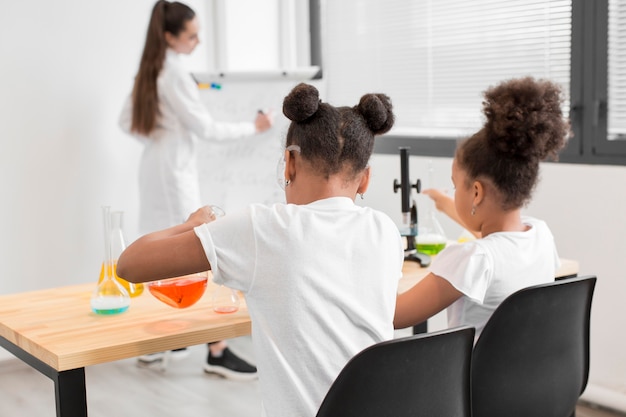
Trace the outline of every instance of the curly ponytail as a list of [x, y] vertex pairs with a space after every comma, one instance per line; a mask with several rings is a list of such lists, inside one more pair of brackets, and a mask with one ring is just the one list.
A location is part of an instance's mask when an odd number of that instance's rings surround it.
[[531, 77], [509, 80], [487, 90], [484, 94], [483, 111], [486, 117], [486, 121], [482, 129], [460, 145], [457, 149], [456, 160], [467, 173], [470, 180], [485, 178], [489, 179], [503, 195], [503, 209], [522, 208], [529, 200], [538, 180], [539, 162], [548, 158], [557, 159], [558, 151], [563, 148], [570, 134], [568, 121], [563, 118], [561, 89], [558, 85], [546, 80], [536, 80]]

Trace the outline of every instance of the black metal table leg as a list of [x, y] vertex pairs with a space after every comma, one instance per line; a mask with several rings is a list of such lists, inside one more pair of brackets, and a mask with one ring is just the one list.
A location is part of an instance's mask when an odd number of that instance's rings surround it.
[[86, 387], [84, 367], [59, 372], [50, 366], [0, 335], [0, 345], [21, 360], [44, 375], [53, 380], [55, 387], [56, 413], [58, 417], [87, 417]]
[[57, 417], [87, 417], [86, 385], [85, 384], [85, 372], [84, 368], [78, 368], [57, 373], [56, 378], [53, 378], [55, 385], [55, 390]]

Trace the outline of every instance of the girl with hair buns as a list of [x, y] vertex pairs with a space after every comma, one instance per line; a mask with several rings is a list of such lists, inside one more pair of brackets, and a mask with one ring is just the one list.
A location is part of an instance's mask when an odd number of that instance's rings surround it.
[[563, 117], [561, 109], [562, 100], [560, 87], [548, 81], [528, 77], [507, 81], [487, 90], [484, 95], [483, 109], [486, 119], [483, 128], [458, 146], [452, 167], [452, 179], [455, 189], [454, 200], [435, 190], [425, 191], [436, 201], [436, 206], [477, 236], [477, 240], [447, 247], [434, 258], [428, 275], [411, 289], [398, 296], [394, 324], [396, 328], [404, 328], [422, 322], [447, 307], [449, 327], [464, 325], [475, 326], [477, 339], [496, 307], [509, 295], [522, 288], [554, 280], [559, 261], [552, 234], [544, 221], [522, 215], [521, 210], [529, 201], [538, 179], [540, 161], [549, 158], [555, 159], [569, 136], [569, 124]]
[[357, 206], [353, 199], [367, 190], [370, 174], [368, 163], [374, 144], [374, 137], [389, 130], [395, 121], [389, 97], [382, 94], [366, 94], [355, 107], [336, 107], [321, 101], [316, 87], [299, 83], [284, 100], [283, 112], [291, 121], [286, 137], [286, 148], [280, 160], [279, 182], [285, 188], [286, 204], [263, 205], [253, 204], [245, 210], [215, 220], [205, 207], [193, 213], [184, 224], [142, 237], [128, 247], [119, 259], [117, 274], [132, 282], [143, 282], [212, 269], [214, 282], [243, 291], [251, 318], [264, 415], [275, 417], [314, 416], [332, 382], [349, 359], [367, 346], [393, 338], [393, 319], [397, 288], [403, 262], [403, 246], [397, 227], [387, 215], [369, 208]]

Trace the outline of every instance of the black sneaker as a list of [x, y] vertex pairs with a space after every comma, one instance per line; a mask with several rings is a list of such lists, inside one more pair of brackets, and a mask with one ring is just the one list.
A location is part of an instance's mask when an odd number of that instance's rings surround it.
[[255, 366], [251, 365], [233, 353], [228, 347], [223, 350], [222, 356], [218, 357], [212, 356], [210, 350], [207, 356], [207, 362], [204, 366], [204, 371], [208, 373], [213, 373], [229, 379], [243, 381], [253, 380], [257, 378], [257, 370]]

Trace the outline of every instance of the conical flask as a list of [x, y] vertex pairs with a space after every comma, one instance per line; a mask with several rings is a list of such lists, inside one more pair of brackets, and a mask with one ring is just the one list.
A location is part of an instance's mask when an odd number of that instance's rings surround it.
[[[113, 266], [112, 272], [115, 279], [124, 287], [131, 297], [135, 297], [141, 295], [144, 289], [143, 284], [139, 283], [137, 284], [129, 282], [119, 277], [116, 272], [118, 259], [121, 254], [126, 248], [126, 243], [123, 232], [123, 211], [110, 211], [111, 227], [111, 254]], [[98, 282], [99, 284], [104, 280], [105, 274], [105, 262], [103, 261]]]
[[127, 291], [119, 282], [115, 277], [113, 270], [114, 266], [111, 253], [111, 218], [110, 207], [103, 205], [104, 247], [105, 252], [104, 261], [104, 275], [103, 280], [99, 282], [91, 298], [91, 310], [97, 314], [104, 315], [111, 315], [121, 313], [127, 310], [130, 304], [130, 297]]
[[[421, 212], [418, 221], [418, 230], [415, 247], [418, 252], [430, 255], [435, 255], [445, 248], [447, 241], [444, 231], [436, 216], [436, 211], [433, 200], [427, 200], [427, 209]], [[428, 172], [429, 170], [428, 186], [433, 187], [433, 181], [434, 171], [431, 160], [429, 162]]]
[[419, 221], [418, 232], [416, 239], [416, 248], [418, 252], [430, 255], [435, 255], [445, 248], [447, 241], [447, 239], [441, 226], [433, 210], [427, 210], [426, 215]]
[[236, 291], [223, 285], [219, 285], [214, 291], [212, 299], [213, 309], [216, 313], [223, 314], [233, 313], [238, 311], [240, 302], [239, 296], [237, 295]]

